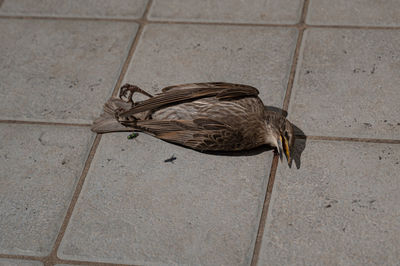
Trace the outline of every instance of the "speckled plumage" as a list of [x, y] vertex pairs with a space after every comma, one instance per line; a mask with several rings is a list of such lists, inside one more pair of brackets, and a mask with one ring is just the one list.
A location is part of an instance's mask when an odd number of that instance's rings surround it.
[[[199, 83], [185, 84], [164, 88], [160, 94], [153, 96], [132, 85], [127, 84], [122, 87], [118, 98], [111, 98], [105, 105], [104, 112], [100, 118], [95, 121], [92, 130], [99, 133], [104, 133], [116, 131], [141, 131], [161, 139], [202, 151], [216, 150], [225, 151], [248, 150], [266, 144], [273, 146], [278, 146], [277, 141], [281, 136], [285, 136], [288, 146], [292, 147], [294, 140], [291, 124], [279, 113], [266, 111], [263, 103], [258, 96], [258, 90], [248, 85], [217, 82], [219, 83]], [[148, 100], [134, 103], [131, 96], [136, 92], [143, 93], [150, 97]]]

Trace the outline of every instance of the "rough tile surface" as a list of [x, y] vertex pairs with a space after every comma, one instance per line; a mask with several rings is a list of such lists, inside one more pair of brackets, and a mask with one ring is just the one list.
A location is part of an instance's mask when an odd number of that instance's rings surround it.
[[400, 74], [400, 45], [400, 30], [388, 30], [380, 31], [372, 30], [328, 29], [312, 29], [306, 31], [304, 38], [289, 110], [289, 118], [307, 134], [315, 135], [399, 139], [400, 133]]
[[400, 26], [400, 21], [399, 0], [386, 0], [382, 1], [368, 0], [310, 0], [309, 8], [306, 20], [307, 24], [328, 25], [346, 25], [369, 26]]
[[248, 1], [234, 0], [205, 0], [201, 1], [193, 0], [155, 0], [151, 8], [149, 16], [150, 19], [161, 20], [184, 21], [217, 22], [255, 23], [295, 24], [299, 22], [304, 0], [252, 0]]
[[8, 36], [0, 39], [0, 119], [7, 119], [85, 123], [91, 123], [94, 117], [98, 115], [102, 104], [109, 96], [118, 77], [120, 68], [127, 54], [129, 45], [134, 37], [137, 27], [135, 23], [121, 22], [93, 21], [0, 19], [0, 36]]
[[146, 26], [145, 30], [136, 50], [131, 64], [123, 81], [135, 84], [152, 93], [159, 92], [162, 87], [184, 83], [212, 81], [220, 81], [233, 82], [251, 85], [260, 89], [260, 96], [266, 105], [281, 106], [285, 93], [298, 32], [294, 29], [235, 26], [183, 25], [164, 25], [157, 24]]
[[0, 259], [0, 266], [41, 266], [44, 264], [38, 261], [23, 260], [5, 259]]
[[259, 265], [398, 265], [400, 254], [400, 209], [398, 208], [400, 183], [399, 175], [400, 169], [400, 145], [394, 145], [365, 143], [308, 141], [302, 157], [302, 164], [300, 170], [279, 165], [260, 253]]
[[74, 190], [77, 181], [80, 175], [94, 135], [86, 128], [54, 126], [0, 124], [0, 230], [1, 234], [0, 241], [0, 253], [43, 256], [49, 253], [57, 235]]
[[41, 16], [52, 16], [75, 17], [104, 17], [111, 18], [109, 17], [120, 18], [140, 18], [143, 14], [148, 0], [72, 0], [68, 1], [60, 0], [5, 0], [0, 7], [0, 15], [18, 15]]
[[[60, 247], [58, 254], [59, 258], [134, 264], [156, 265], [177, 264], [206, 265], [246, 265], [250, 263], [254, 245], [273, 153], [269, 150], [253, 155], [245, 153], [240, 156], [223, 156], [205, 154], [167, 143], [141, 133], [135, 140], [127, 140], [127, 133], [116, 133], [103, 136], [85, 182], [83, 189]], [[178, 158], [172, 163], [163, 162], [172, 156]]]

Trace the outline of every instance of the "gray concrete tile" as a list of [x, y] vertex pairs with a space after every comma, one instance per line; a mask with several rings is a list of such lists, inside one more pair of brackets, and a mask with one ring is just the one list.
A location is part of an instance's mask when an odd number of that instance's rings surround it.
[[299, 22], [303, 5], [303, 0], [253, 0], [249, 1], [233, 0], [218, 0], [220, 1], [206, 0], [201, 1], [193, 0], [155, 0], [152, 5], [149, 15], [150, 19], [158, 20], [181, 21], [210, 22], [223, 22], [246, 23], [263, 23], [286, 24], [295, 24]]
[[289, 110], [289, 118], [307, 134], [316, 135], [375, 138], [390, 138], [399, 139], [400, 133], [400, 96], [399, 92], [400, 82], [400, 45], [400, 30], [384, 30], [332, 29], [312, 29], [305, 32]]
[[[127, 133], [116, 133], [103, 136], [94, 158], [79, 199], [75, 208], [58, 252], [59, 258], [132, 264], [159, 265], [183, 264], [198, 265], [249, 265], [252, 255], [273, 153], [269, 151], [257, 154], [245, 153], [240, 156], [222, 156], [205, 154], [164, 142], [141, 133], [135, 140], [127, 140]], [[173, 155], [177, 158], [173, 163], [164, 163]]]
[[274, 28], [234, 26], [186, 25], [167, 25], [155, 24], [146, 26], [131, 63], [125, 76], [124, 82], [133, 83], [152, 93], [160, 92], [161, 88], [166, 86], [184, 83], [215, 81], [233, 82], [251, 85], [260, 89], [260, 96], [266, 105], [282, 106], [286, 88], [297, 37], [297, 30], [285, 28]]
[[259, 265], [397, 265], [400, 260], [400, 209], [398, 208], [400, 183], [399, 175], [400, 169], [400, 145], [394, 145], [367, 143], [337, 142], [307, 141], [300, 170], [279, 164], [260, 252]]
[[0, 230], [1, 234], [0, 241], [0, 253], [8, 254], [44, 256], [50, 252], [62, 223], [77, 181], [80, 176], [92, 142], [94, 134], [87, 128], [55, 126], [0, 124]]
[[364, 1], [354, 0], [317, 0], [319, 1], [310, 0], [306, 23], [317, 25], [346, 25], [369, 26], [400, 26], [399, 0], [394, 0], [377, 1], [369, 0]]
[[76, 0], [72, 1], [56, 0], [20, 0], [16, 1], [12, 0], [4, 0], [3, 4], [0, 7], [0, 15], [19, 15], [40, 16], [83, 17], [132, 18], [140, 18], [143, 14], [147, 4], [147, 0], [104, 0], [100, 1], [96, 0]]
[[47, 20], [40, 20], [0, 19], [0, 35], [8, 38], [0, 38], [0, 119], [49, 121], [56, 122], [90, 123], [100, 113], [101, 105], [110, 95], [117, 79], [123, 62], [127, 54], [128, 48], [137, 30], [137, 24], [125, 22], [95, 21]]
[[23, 260], [9, 259], [0, 259], [0, 266], [41, 266], [44, 264], [38, 261]]

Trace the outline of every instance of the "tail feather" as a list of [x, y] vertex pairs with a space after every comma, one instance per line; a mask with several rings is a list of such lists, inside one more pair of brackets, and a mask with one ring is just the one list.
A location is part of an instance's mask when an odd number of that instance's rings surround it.
[[104, 111], [99, 118], [94, 121], [91, 129], [92, 131], [98, 133], [121, 132], [134, 131], [134, 128], [125, 126], [119, 123], [115, 117], [115, 111], [119, 109], [129, 110], [131, 108], [131, 104], [123, 101], [117, 98], [112, 98], [106, 102], [104, 106]]

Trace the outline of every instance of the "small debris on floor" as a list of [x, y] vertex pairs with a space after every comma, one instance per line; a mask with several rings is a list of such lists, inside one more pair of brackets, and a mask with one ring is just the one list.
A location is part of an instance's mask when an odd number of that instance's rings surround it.
[[174, 156], [176, 155], [172, 155], [171, 157], [163, 161], [166, 163], [170, 162], [173, 163], [174, 163], [174, 159], [175, 160], [178, 158]]
[[131, 133], [133, 134], [128, 135], [127, 139], [130, 139], [128, 140], [136, 138], [139, 134], [135, 132]]

